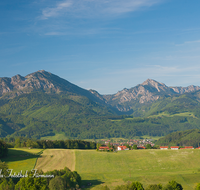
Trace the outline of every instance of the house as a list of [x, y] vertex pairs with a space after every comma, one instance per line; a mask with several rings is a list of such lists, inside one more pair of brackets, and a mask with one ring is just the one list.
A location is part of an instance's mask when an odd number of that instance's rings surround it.
[[179, 148], [179, 146], [171, 146], [171, 148], [170, 146], [171, 150], [178, 150]]
[[194, 149], [193, 146], [185, 146], [185, 149]]
[[147, 149], [143, 146], [137, 146], [137, 149]]
[[167, 150], [168, 148], [168, 146], [160, 146], [160, 149], [163, 150]]
[[118, 146], [117, 149], [118, 151], [123, 150], [128, 150], [130, 149], [125, 146]]
[[113, 149], [106, 146], [102, 147], [99, 147], [99, 150], [106, 150]]

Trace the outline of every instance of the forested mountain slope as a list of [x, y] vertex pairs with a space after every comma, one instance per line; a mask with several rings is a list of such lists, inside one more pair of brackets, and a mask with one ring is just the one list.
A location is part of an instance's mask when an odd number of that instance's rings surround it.
[[200, 145], [200, 130], [198, 129], [193, 129], [191, 130], [190, 130], [174, 132], [160, 139], [155, 143], [158, 145], [165, 145], [174, 146], [172, 145], [181, 146], [190, 146], [199, 147]]
[[[23, 77], [19, 75], [11, 78], [0, 78], [0, 137], [4, 137], [8, 135], [33, 137], [38, 139], [45, 136], [52, 136], [62, 133], [68, 138], [79, 139], [110, 138], [115, 137], [132, 138], [136, 136], [148, 135], [153, 136], [163, 136], [176, 131], [191, 129], [200, 128], [200, 92], [197, 87], [191, 86], [187, 88], [177, 87], [168, 87], [165, 85], [149, 79], [131, 90], [137, 95], [135, 99], [131, 95], [130, 101], [124, 101], [122, 105], [117, 96], [113, 100], [112, 97], [101, 95], [94, 90], [88, 91], [76, 86], [61, 78], [45, 71], [39, 71]], [[115, 108], [115, 101], [117, 105], [130, 107], [127, 109], [122, 109], [130, 112], [121, 112]], [[141, 103], [141, 97], [145, 101]]]

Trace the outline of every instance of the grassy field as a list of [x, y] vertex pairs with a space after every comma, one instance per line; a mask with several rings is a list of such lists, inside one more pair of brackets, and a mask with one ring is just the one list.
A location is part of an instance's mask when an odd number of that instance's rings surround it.
[[[139, 150], [123, 151], [115, 153], [103, 152], [98, 152], [95, 150], [77, 150], [55, 149], [45, 149], [38, 159], [35, 169], [41, 169], [45, 171], [57, 169], [61, 169], [67, 167], [78, 172], [81, 176], [84, 184], [92, 183], [92, 186], [87, 189], [98, 190], [103, 185], [107, 185], [111, 190], [117, 185], [125, 184], [128, 181], [140, 181], [145, 187], [149, 184], [159, 184], [157, 183], [165, 184], [171, 180], [175, 180], [180, 183], [181, 183], [185, 190], [190, 190], [194, 189], [195, 185], [200, 182], [200, 150], [147, 150]], [[9, 167], [18, 171], [23, 170], [31, 170], [36, 162], [37, 157], [35, 154], [42, 150], [39, 149], [9, 149], [9, 156], [5, 161], [8, 163]]]
[[63, 167], [67, 167], [71, 170], [74, 171], [75, 169], [75, 155], [74, 150], [62, 149], [48, 149], [44, 151], [40, 158], [38, 158], [35, 168], [36, 169], [42, 169], [44, 172], [53, 170], [57, 169], [58, 170], [65, 168]]
[[167, 117], [181, 116], [184, 117], [189, 117], [198, 118], [194, 115], [195, 114], [191, 112], [187, 112], [175, 114], [170, 115], [170, 114], [163, 112], [161, 113], [160, 113], [156, 115], [148, 116], [151, 117], [155, 118], [164, 116]]
[[39, 138], [42, 140], [68, 140], [69, 138], [65, 136], [64, 132], [63, 134], [61, 133], [57, 133], [59, 134], [55, 134], [55, 136], [47, 136]]
[[27, 170], [31, 171], [34, 167], [37, 159], [41, 153], [42, 153], [43, 149], [37, 149], [19, 148], [9, 148], [8, 151], [8, 157], [1, 159], [1, 161], [5, 161], [8, 165], [9, 169], [13, 169], [13, 172], [18, 172], [22, 170], [24, 172]]
[[76, 171], [81, 174], [82, 179], [86, 181], [91, 181], [96, 185], [91, 189], [99, 189], [100, 186], [105, 184], [112, 189], [115, 185], [120, 185], [127, 181], [140, 181], [145, 187], [149, 184], [159, 183], [164, 184], [171, 180], [175, 180], [182, 184], [185, 190], [189, 190], [193, 189], [197, 182], [200, 182], [200, 159], [199, 161], [200, 154], [200, 150], [180, 150], [176, 151], [172, 150], [142, 150], [124, 151], [116, 153], [111, 153], [91, 151], [91, 150], [86, 151], [82, 150], [75, 150], [76, 158]]

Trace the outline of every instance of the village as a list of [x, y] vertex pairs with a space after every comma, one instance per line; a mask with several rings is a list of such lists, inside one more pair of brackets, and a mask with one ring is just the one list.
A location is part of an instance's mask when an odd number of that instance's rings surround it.
[[[111, 142], [111, 140], [106, 140], [103, 144], [102, 142], [101, 146], [97, 146], [97, 150], [102, 151], [117, 151], [128, 150], [145, 149], [156, 149], [165, 150], [172, 149], [170, 150], [187, 149], [194, 149], [194, 147], [192, 146], [157, 146], [152, 142], [155, 140], [151, 139], [131, 139], [127, 141], [117, 142]], [[200, 147], [198, 147], [195, 149], [200, 149]]]

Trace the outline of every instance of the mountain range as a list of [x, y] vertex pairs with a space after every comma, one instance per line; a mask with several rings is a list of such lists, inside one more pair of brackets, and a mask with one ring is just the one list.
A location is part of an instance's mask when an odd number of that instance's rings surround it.
[[125, 88], [115, 94], [109, 95], [102, 95], [94, 90], [87, 90], [79, 87], [60, 77], [46, 71], [40, 70], [24, 77], [19, 74], [10, 78], [6, 77], [0, 78], [0, 136], [4, 137], [9, 135], [14, 136], [24, 136], [38, 138], [38, 139], [47, 136], [55, 136], [62, 133], [66, 138], [77, 138], [81, 139], [96, 138], [124, 137], [128, 138], [145, 135], [162, 136], [181, 129], [185, 130], [188, 129], [200, 128], [199, 120], [200, 116], [199, 107], [200, 109], [200, 87], [191, 85], [187, 87], [169, 87], [164, 84], [151, 79], [148, 79], [143, 83], [129, 89]]
[[49, 72], [43, 71], [45, 70], [41, 70], [30, 74], [24, 77], [20, 75], [16, 75], [11, 78], [6, 77], [0, 78], [0, 98], [12, 98], [18, 96], [22, 94], [27, 93], [38, 91], [49, 93], [66, 94], [74, 94], [84, 96], [88, 98], [93, 101], [99, 102], [102, 104], [104, 103], [118, 109], [120, 111], [129, 111], [134, 109], [139, 104], [148, 104], [153, 102], [157, 100], [162, 96], [171, 96], [177, 94], [183, 94], [188, 92], [192, 92], [196, 91], [200, 89], [200, 87], [198, 86], [191, 85], [187, 87], [169, 87], [164, 84], [151, 79], [148, 79], [143, 83], [129, 89], [125, 88], [115, 94], [107, 95], [100, 95], [97, 91], [93, 90], [86, 90], [75, 85]]

